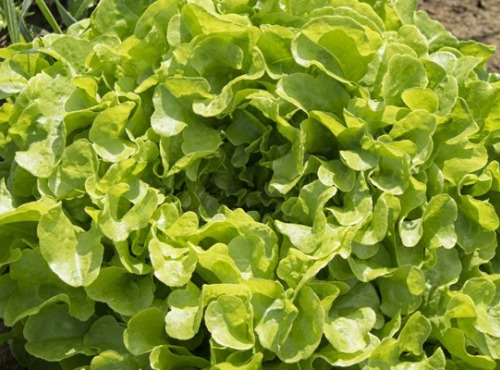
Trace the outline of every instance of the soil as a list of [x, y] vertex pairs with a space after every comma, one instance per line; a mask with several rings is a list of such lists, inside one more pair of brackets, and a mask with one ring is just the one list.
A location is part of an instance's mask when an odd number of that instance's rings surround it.
[[[21, 370], [24, 368], [20, 366], [12, 355], [8, 344], [4, 343], [3, 345], [0, 345], [0, 369], [7, 370]], [[2, 320], [0, 320], [0, 334], [8, 331], [4, 325]]]
[[500, 72], [500, 0], [419, 0], [419, 8], [427, 11], [432, 18], [441, 21], [458, 39], [468, 40], [472, 39], [487, 44], [497, 46], [497, 54], [490, 60], [489, 67], [490, 71]]

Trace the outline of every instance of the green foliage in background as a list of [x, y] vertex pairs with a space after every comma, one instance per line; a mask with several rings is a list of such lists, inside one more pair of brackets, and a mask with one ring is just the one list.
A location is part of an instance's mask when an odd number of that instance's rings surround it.
[[500, 76], [486, 72], [485, 65], [494, 52], [482, 43], [459, 41], [423, 12], [415, 12], [413, 0], [157, 0], [102, 0], [90, 17], [71, 24], [66, 34], [53, 34], [0, 49], [0, 98], [6, 101], [0, 108], [0, 317], [13, 329], [8, 340], [17, 359], [30, 369], [219, 369], [445, 369], [494, 369], [500, 365], [500, 256], [497, 252], [500, 202]]
[[[31, 41], [37, 36], [47, 34], [50, 30], [61, 34], [62, 32], [59, 22], [68, 27], [87, 16], [88, 9], [96, 4], [97, 0], [21, 0], [0, 0], [0, 31], [7, 28], [9, 39], [12, 43], [17, 43], [21, 41]], [[50, 29], [43, 28], [44, 21]], [[39, 13], [31, 11], [36, 7]]]

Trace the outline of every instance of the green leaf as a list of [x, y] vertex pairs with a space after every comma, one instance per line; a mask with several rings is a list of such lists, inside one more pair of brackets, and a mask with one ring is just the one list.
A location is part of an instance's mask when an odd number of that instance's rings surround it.
[[[57, 39], [51, 43], [50, 48], [51, 50], [55, 50], [61, 58], [67, 63], [76, 71], [80, 73], [85, 70], [86, 66], [85, 62], [88, 55], [92, 50], [92, 43], [86, 40], [84, 40], [67, 35], [65, 35]], [[59, 5], [59, 2], [55, 3]], [[89, 94], [91, 97], [93, 96]]]
[[16, 162], [22, 167], [37, 177], [48, 178], [60, 161], [66, 144], [62, 119], [64, 112], [64, 105], [74, 88], [69, 82], [64, 70], [59, 66], [56, 76], [54, 77], [44, 72], [40, 73], [33, 77], [19, 95], [10, 118], [13, 124], [9, 130], [20, 150], [15, 153]]
[[489, 202], [476, 199], [469, 195], [465, 195], [460, 197], [460, 201], [459, 206], [462, 211], [471, 219], [481, 226], [484, 230], [491, 231], [497, 230], [500, 224], [499, 218], [493, 206]]
[[422, 301], [422, 296], [426, 290], [425, 282], [425, 278], [421, 270], [417, 267], [405, 265], [400, 267], [389, 276], [380, 278], [378, 282], [382, 297], [382, 303], [380, 307], [383, 313], [391, 317], [400, 312], [407, 314], [416, 310], [420, 305]]
[[273, 253], [274, 245], [266, 245], [266, 241], [255, 235], [250, 235], [246, 236], [238, 236], [231, 240], [227, 247], [228, 249], [228, 254], [246, 279], [249, 275], [256, 278], [271, 278], [273, 275], [276, 262], [273, 257], [269, 258]]
[[162, 345], [154, 348], [151, 354], [150, 359], [151, 367], [156, 370], [169, 370], [185, 368], [202, 369], [208, 366], [209, 362], [203, 358], [192, 355], [186, 348], [178, 346], [168, 345]]
[[103, 247], [100, 241], [101, 237], [96, 228], [92, 227], [89, 231], [85, 231], [79, 228], [74, 226], [64, 213], [61, 204], [60, 204], [41, 217], [38, 227], [37, 233], [40, 240], [40, 248], [42, 255], [49, 265], [52, 270], [65, 282], [70, 285], [75, 287], [82, 286], [87, 286], [93, 282], [98, 276], [103, 257]]
[[199, 329], [203, 315], [201, 304], [201, 292], [194, 284], [188, 283], [184, 289], [179, 289], [175, 290], [169, 295], [168, 302], [170, 309], [165, 318], [165, 324], [166, 331], [170, 337], [182, 340], [187, 340], [193, 338]]
[[166, 335], [164, 328], [164, 319], [165, 315], [163, 311], [155, 307], [151, 307], [141, 311], [135, 315], [128, 321], [127, 328], [123, 335], [125, 345], [129, 351], [135, 356], [150, 352], [154, 348], [161, 345], [167, 344]]
[[205, 323], [208, 329], [211, 333], [214, 340], [220, 344], [227, 347], [239, 350], [245, 350], [250, 348], [254, 345], [254, 341], [252, 323], [252, 313], [240, 298], [227, 295], [223, 295], [211, 302], [207, 307], [205, 315]]
[[206, 281], [210, 283], [226, 283], [231, 284], [241, 282], [241, 276], [236, 265], [228, 253], [228, 249], [226, 245], [221, 243], [216, 243], [209, 250], [198, 254], [198, 267], [197, 271], [204, 279]]
[[64, 306], [53, 304], [43, 309], [36, 315], [29, 317], [23, 330], [24, 335], [27, 340], [26, 347], [27, 351], [33, 355], [48, 361], [60, 361], [82, 351], [84, 347], [83, 336], [89, 327], [89, 323], [80, 321], [70, 316]]
[[435, 260], [433, 261], [434, 265], [431, 269], [424, 271], [425, 276], [433, 285], [437, 287], [454, 283], [458, 281], [462, 268], [457, 249], [451, 249], [437, 248], [436, 253]]
[[296, 65], [291, 49], [291, 43], [294, 33], [291, 29], [284, 27], [273, 25], [265, 25], [267, 26], [262, 28], [262, 34], [259, 38], [257, 45], [264, 56], [266, 63], [266, 69], [270, 76], [276, 79], [300, 71], [300, 67]]
[[403, 102], [401, 96], [405, 90], [412, 88], [424, 88], [428, 85], [428, 80], [424, 66], [418, 59], [407, 55], [395, 55], [390, 60], [388, 66], [388, 71], [383, 80], [382, 94], [387, 104], [397, 105], [401, 106]]
[[248, 355], [243, 352], [237, 352], [228, 356], [227, 361], [216, 364], [213, 368], [215, 370], [228, 370], [237, 368], [243, 370], [254, 370], [258, 369], [262, 367], [263, 353], [259, 352], [247, 359]]
[[453, 356], [461, 361], [465, 366], [473, 366], [480, 369], [494, 369], [496, 365], [494, 360], [492, 360], [489, 356], [483, 355], [472, 355], [467, 352], [466, 347], [466, 339], [464, 333], [460, 329], [454, 328], [447, 328], [442, 330], [442, 332], [439, 337], [445, 347]]
[[367, 307], [356, 311], [350, 314], [343, 316], [331, 317], [326, 320], [324, 330], [325, 336], [335, 349], [342, 353], [354, 353], [364, 350], [369, 344], [371, 340], [368, 335], [369, 331], [373, 328], [376, 318], [374, 311]]
[[61, 199], [71, 199], [86, 194], [85, 185], [85, 181], [90, 177], [96, 174], [98, 166], [98, 159], [96, 154], [88, 141], [83, 139], [76, 141], [67, 147], [64, 152], [62, 157], [60, 166], [51, 175], [48, 180], [48, 185], [51, 191]]
[[255, 329], [261, 343], [266, 348], [277, 354], [280, 359], [285, 362], [295, 362], [299, 360], [308, 358], [315, 350], [318, 346], [322, 336], [325, 317], [325, 313], [318, 298], [311, 288], [304, 286], [298, 293], [295, 305], [290, 300], [276, 300], [266, 313]]
[[190, 279], [196, 267], [198, 259], [197, 255], [194, 249], [190, 246], [184, 247], [176, 247], [168, 242], [162, 242], [154, 232], [153, 236], [148, 245], [150, 257], [154, 270], [154, 275], [162, 282], [168, 286], [177, 287], [185, 285]]
[[457, 206], [455, 201], [449, 195], [441, 194], [432, 198], [428, 204], [423, 217], [423, 238], [428, 246], [431, 248], [436, 248], [442, 246], [449, 249], [453, 247], [457, 241], [457, 237], [455, 231], [454, 223], [457, 218]]
[[154, 131], [159, 135], [168, 137], [178, 135], [187, 125], [185, 116], [186, 114], [181, 102], [172, 95], [165, 87], [160, 85], [156, 88], [154, 97], [153, 98], [153, 102], [155, 110], [151, 118], [151, 125]]
[[116, 320], [113, 316], [107, 315], [100, 317], [94, 322], [84, 337], [84, 344], [86, 348], [94, 348], [99, 350], [99, 352], [103, 352], [109, 350], [115, 351], [120, 353], [126, 350], [123, 339], [123, 335], [125, 327]]
[[336, 29], [325, 33], [318, 41], [319, 46], [320, 45], [330, 52], [340, 63], [344, 76], [348, 79], [356, 82], [360, 80], [367, 71], [370, 56], [363, 55], [358, 48], [357, 39], [351, 37], [348, 30]]
[[373, 201], [369, 193], [366, 182], [363, 176], [358, 175], [354, 189], [350, 192], [347, 192], [344, 196], [343, 203], [343, 207], [329, 207], [328, 210], [331, 211], [341, 225], [355, 225], [367, 219], [371, 213]]
[[83, 288], [74, 288], [61, 281], [58, 276], [53, 273], [42, 256], [39, 248], [35, 249], [23, 249], [21, 258], [10, 265], [10, 272], [2, 282], [9, 285], [2, 287], [2, 303], [0, 310], [6, 325], [12, 326], [21, 319], [37, 313], [43, 308], [56, 302], [62, 302], [67, 304], [69, 308], [69, 314], [79, 320], [87, 321], [94, 312], [94, 302], [86, 294]]
[[332, 186], [333, 185], [343, 192], [348, 192], [352, 191], [355, 185], [356, 180], [356, 176], [355, 172], [350, 169], [346, 166], [339, 160], [335, 160], [331, 161], [322, 163], [318, 171], [318, 177], [320, 181], [324, 184], [328, 186]]
[[[326, 111], [326, 112], [339, 113], [347, 103], [348, 95], [340, 83], [332, 80], [328, 77], [319, 75], [316, 77], [303, 73], [296, 73], [284, 77], [278, 82], [277, 89], [277, 93], [283, 98], [306, 112], [313, 110]], [[305, 93], [308, 91], [317, 91], [312, 95]]]
[[90, 364], [90, 370], [132, 370], [148, 366], [147, 358], [142, 358], [135, 356], [135, 357], [128, 354], [123, 354], [115, 351], [109, 350], [111, 351], [105, 351], [94, 357], [93, 358]]
[[105, 0], [99, 2], [98, 6], [91, 16], [90, 26], [100, 34], [113, 33], [123, 39], [133, 33], [136, 22], [149, 4], [149, 1], [143, 0], [139, 1], [121, 0]]
[[16, 1], [1, 0], [0, 23], [7, 18], [12, 44], [0, 49], [0, 319], [12, 329], [8, 337], [14, 355], [24, 367], [36, 369], [302, 369], [493, 369], [500, 360], [500, 259], [497, 255], [500, 206], [500, 77], [487, 70], [493, 47], [455, 38], [441, 24], [415, 8], [417, 0], [157, 0], [36, 0], [51, 28], [70, 24], [64, 34], [41, 32], [36, 39], [26, 23], [32, 0]]
[[[434, 116], [418, 108], [418, 109], [408, 114], [402, 119], [394, 124], [389, 135], [400, 142], [408, 140], [412, 142], [416, 147], [416, 155], [412, 158], [411, 163], [414, 165], [418, 165], [426, 162], [431, 155], [434, 146], [430, 136], [434, 133], [436, 126], [436, 120]], [[403, 99], [408, 98], [409, 91], [415, 91], [413, 90], [407, 90], [402, 94]], [[424, 95], [418, 93], [420, 98]]]
[[107, 267], [101, 269], [99, 275], [95, 281], [84, 289], [90, 297], [96, 301], [106, 303], [115, 311], [125, 316], [132, 316], [142, 310], [150, 306], [153, 300], [153, 294], [154, 288], [152, 280], [150, 276], [137, 276], [126, 273], [122, 268], [116, 267]]
[[5, 179], [1, 179], [0, 182], [0, 215], [13, 211], [15, 208], [13, 204], [12, 196], [7, 188], [5, 183]]
[[93, 144], [94, 148], [99, 156], [110, 162], [116, 162], [130, 157], [135, 151], [133, 144], [128, 140], [122, 137], [125, 131], [127, 121], [135, 104], [131, 102], [128, 102], [108, 109], [96, 116], [89, 133], [89, 137]]
[[431, 90], [424, 88], [409, 88], [411, 89], [404, 90], [401, 96], [404, 102], [411, 110], [415, 110], [422, 109], [428, 111], [429, 113], [433, 113], [437, 111], [439, 107], [439, 98], [436, 93]]
[[[14, 69], [8, 62], [5, 61], [0, 64], [1, 77], [0, 78], [0, 97], [5, 98], [11, 96], [20, 92], [27, 84], [27, 80], [25, 76]], [[5, 109], [8, 105], [4, 105]]]
[[334, 347], [330, 345], [322, 348], [314, 357], [322, 359], [332, 366], [347, 367], [355, 365], [360, 363], [368, 359], [380, 343], [379, 339], [375, 336], [369, 334], [368, 337], [370, 341], [368, 345], [362, 351], [354, 353], [346, 353], [337, 351]]
[[[99, 226], [104, 235], [114, 241], [119, 242], [126, 240], [132, 231], [139, 230], [147, 226], [150, 218], [158, 206], [159, 199], [157, 190], [149, 187], [145, 184], [140, 184], [140, 194], [135, 193], [127, 184], [122, 183], [112, 187], [109, 192], [105, 200], [102, 214], [99, 220]], [[119, 217], [118, 210], [118, 206], [121, 199], [125, 199], [132, 203], [132, 207], [121, 217]]]
[[417, 312], [410, 317], [399, 335], [398, 339], [400, 347], [406, 351], [410, 352], [417, 356], [423, 354], [423, 346], [431, 332], [431, 325], [428, 319], [427, 319], [419, 312]]

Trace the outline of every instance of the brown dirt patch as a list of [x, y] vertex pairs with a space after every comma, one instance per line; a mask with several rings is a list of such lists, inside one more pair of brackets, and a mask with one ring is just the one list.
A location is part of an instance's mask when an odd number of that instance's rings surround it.
[[479, 41], [486, 44], [497, 46], [497, 53], [491, 60], [488, 68], [492, 71], [500, 72], [500, 0], [419, 0], [419, 8], [427, 11], [432, 18], [441, 21], [453, 35], [460, 39], [467, 40], [471, 39]]
[[[5, 344], [0, 345], [0, 369], [5, 370], [21, 370], [24, 368], [20, 366], [12, 355], [8, 343], [3, 343]], [[9, 331], [3, 324], [3, 320], [0, 320], [0, 334]]]

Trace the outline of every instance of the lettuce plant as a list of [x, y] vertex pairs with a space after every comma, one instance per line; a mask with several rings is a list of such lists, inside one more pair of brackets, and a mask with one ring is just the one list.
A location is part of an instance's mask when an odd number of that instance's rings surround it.
[[65, 35], [52, 34], [0, 50], [0, 157], [0, 316], [12, 330], [8, 339], [19, 362], [32, 369], [305, 369], [494, 369], [500, 365], [500, 259], [497, 253], [500, 201], [500, 76], [488, 73], [485, 66], [494, 49], [477, 42], [459, 41], [425, 13], [415, 11], [415, 0], [102, 0], [89, 19], [74, 23]]

